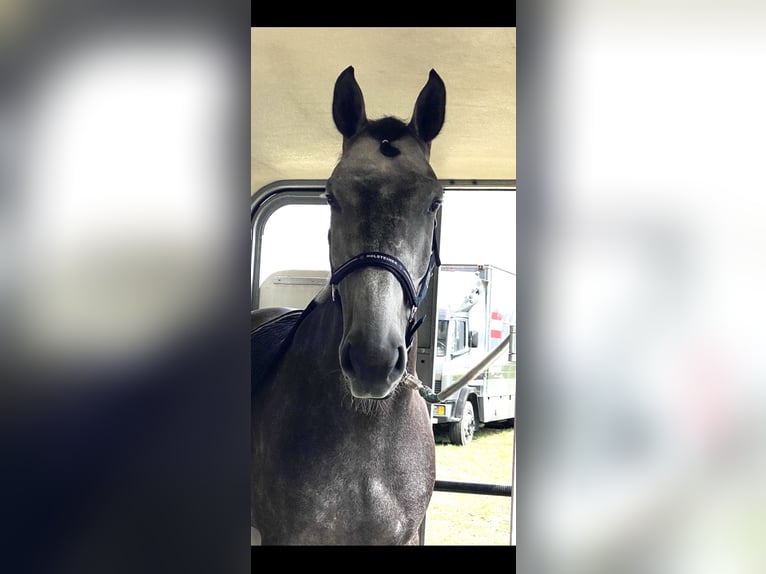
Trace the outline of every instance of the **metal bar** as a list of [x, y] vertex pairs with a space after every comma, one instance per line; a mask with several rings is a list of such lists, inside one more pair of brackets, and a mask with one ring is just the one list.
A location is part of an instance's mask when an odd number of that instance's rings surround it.
[[[510, 543], [512, 546], [516, 546], [516, 520], [517, 516], [516, 503], [517, 497], [514, 496], [512, 500], [511, 511], [511, 522]], [[517, 485], [516, 458], [516, 449], [517, 441], [516, 430], [514, 430], [513, 453], [513, 485]]]
[[425, 545], [425, 539], [426, 521], [426, 517], [424, 516], [419, 528], [419, 545], [421, 546]]
[[508, 485], [481, 483], [477, 483], [453, 481], [435, 480], [434, 491], [474, 494], [512, 497], [512, 485]]

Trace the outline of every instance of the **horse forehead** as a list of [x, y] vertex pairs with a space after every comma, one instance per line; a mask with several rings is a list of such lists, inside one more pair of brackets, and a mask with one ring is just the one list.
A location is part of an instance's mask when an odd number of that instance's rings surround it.
[[333, 178], [339, 182], [345, 182], [349, 187], [375, 188], [379, 191], [393, 193], [405, 189], [411, 191], [415, 188], [436, 182], [436, 178], [419, 144], [412, 138], [404, 138], [391, 143], [401, 152], [395, 157], [385, 156], [380, 150], [380, 142], [372, 138], [364, 137], [355, 142], [343, 155], [333, 174]]

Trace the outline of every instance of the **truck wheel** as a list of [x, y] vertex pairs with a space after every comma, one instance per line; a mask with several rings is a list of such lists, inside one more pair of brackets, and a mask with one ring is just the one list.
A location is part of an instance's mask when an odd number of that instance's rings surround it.
[[462, 418], [459, 422], [450, 423], [449, 432], [451, 443], [457, 445], [464, 446], [472, 441], [476, 427], [476, 421], [473, 406], [469, 399], [465, 404]]

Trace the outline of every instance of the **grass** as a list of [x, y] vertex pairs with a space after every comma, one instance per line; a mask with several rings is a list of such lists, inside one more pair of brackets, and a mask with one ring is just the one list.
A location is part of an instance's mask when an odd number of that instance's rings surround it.
[[[434, 492], [427, 514], [425, 545], [510, 545], [510, 524], [511, 498], [507, 497], [441, 492]], [[500, 429], [483, 427], [477, 430], [472, 442], [463, 447], [450, 444], [446, 432], [436, 431], [436, 475], [438, 480], [449, 480], [503, 484], [512, 484], [514, 430], [510, 428]]]

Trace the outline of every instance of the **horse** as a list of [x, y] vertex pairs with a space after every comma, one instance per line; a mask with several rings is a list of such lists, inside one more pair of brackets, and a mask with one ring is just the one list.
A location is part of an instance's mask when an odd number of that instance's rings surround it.
[[[287, 333], [277, 340], [252, 342], [252, 353], [277, 353], [270, 366], [252, 377], [252, 492], [251, 523], [264, 545], [285, 544], [403, 545], [419, 543], [419, 530], [432, 496], [435, 479], [435, 443], [427, 403], [403, 381], [415, 372], [417, 308], [425, 296], [430, 276], [437, 265], [436, 217], [444, 192], [429, 162], [431, 143], [444, 125], [446, 97], [445, 83], [433, 69], [419, 94], [409, 123], [392, 116], [367, 120], [363, 95], [350, 65], [338, 76], [334, 88], [332, 108], [333, 122], [342, 136], [342, 154], [326, 184], [325, 196], [332, 216], [328, 236], [331, 279], [302, 312], [286, 313], [292, 320]], [[272, 311], [261, 321], [254, 312], [253, 327], [275, 324]]]

